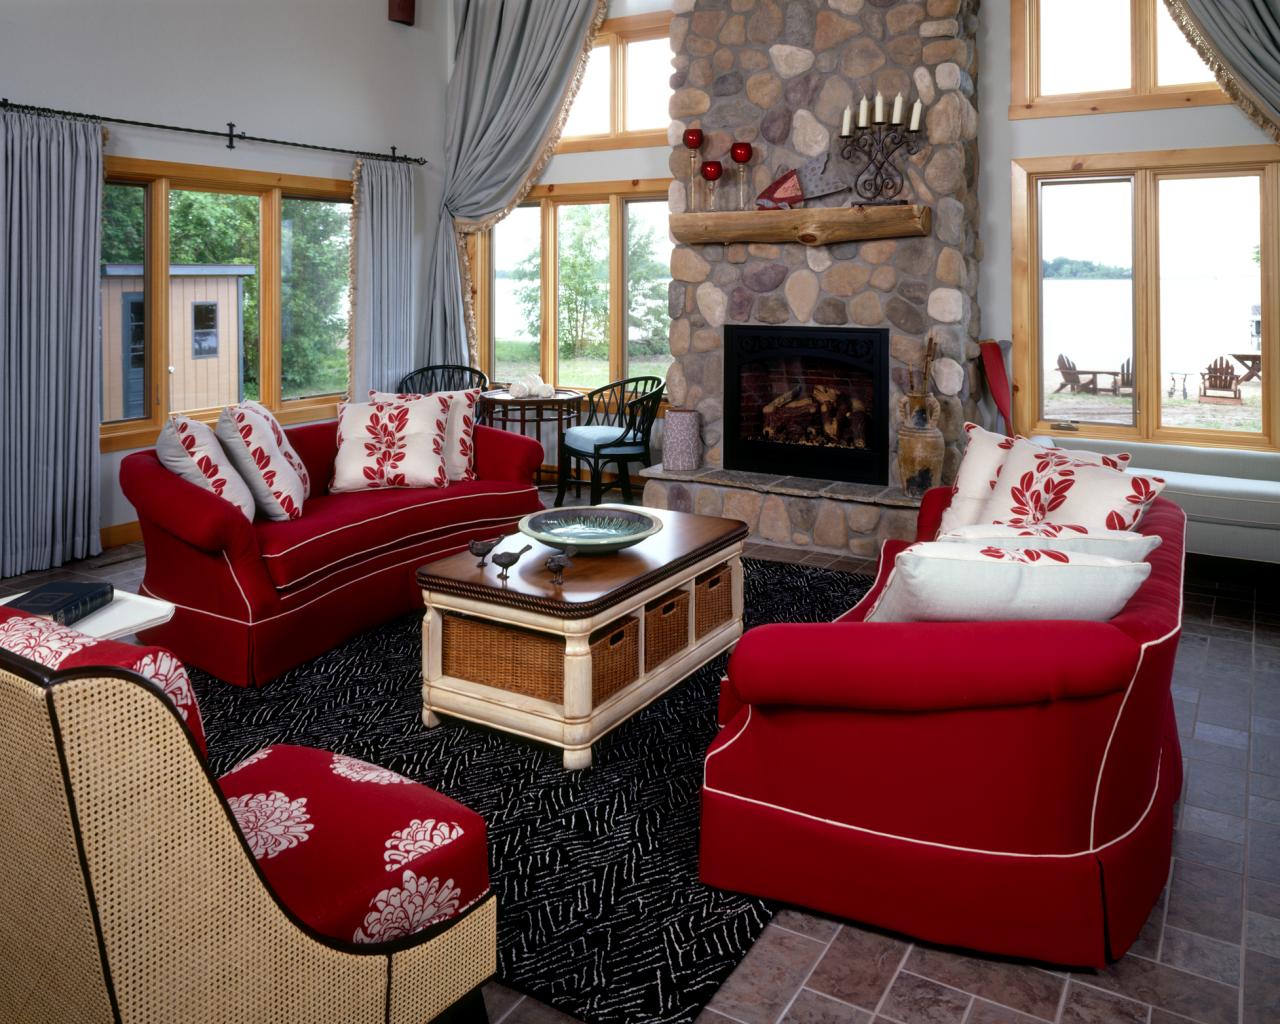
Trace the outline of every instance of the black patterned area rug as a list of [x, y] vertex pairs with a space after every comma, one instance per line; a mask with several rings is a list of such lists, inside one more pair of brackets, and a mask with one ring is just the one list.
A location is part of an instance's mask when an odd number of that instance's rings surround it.
[[[428, 731], [421, 725], [420, 615], [414, 613], [363, 635], [291, 671], [261, 690], [240, 689], [193, 671], [210, 747], [211, 767], [219, 774], [264, 745], [282, 742], [316, 746], [368, 760], [421, 781], [479, 812], [488, 822], [492, 885], [499, 898], [499, 980], [590, 1024], [690, 1023], [746, 954], [773, 914], [765, 901], [707, 887], [697, 878], [699, 799], [704, 752], [716, 733], [716, 708], [725, 655], [697, 671], [595, 745], [592, 769], [566, 774], [558, 750], [445, 717], [442, 727]], [[831, 620], [852, 606], [870, 586], [869, 578], [805, 566], [744, 559], [746, 624]]]

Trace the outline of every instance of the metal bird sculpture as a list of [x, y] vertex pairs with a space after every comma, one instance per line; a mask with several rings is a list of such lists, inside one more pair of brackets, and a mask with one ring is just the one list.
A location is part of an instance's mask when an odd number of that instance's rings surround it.
[[508, 579], [509, 569], [515, 565], [522, 555], [531, 550], [532, 545], [525, 545], [521, 550], [513, 552], [505, 551], [496, 552], [492, 556], [492, 561], [501, 568], [497, 578], [504, 581]]
[[487, 540], [472, 540], [468, 542], [468, 548], [471, 554], [477, 556], [479, 560], [476, 567], [484, 567], [487, 563], [487, 558], [489, 554], [497, 545], [502, 539], [500, 537]]
[[564, 581], [564, 570], [573, 565], [573, 556], [576, 552], [574, 547], [570, 546], [557, 553], [550, 556], [545, 560], [545, 567], [552, 573], [551, 581], [554, 586], [561, 586]]

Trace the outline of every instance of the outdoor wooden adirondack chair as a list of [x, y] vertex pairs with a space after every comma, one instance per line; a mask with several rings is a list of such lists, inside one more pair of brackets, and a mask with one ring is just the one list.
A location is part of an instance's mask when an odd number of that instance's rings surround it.
[[1083, 392], [1096, 394], [1098, 390], [1097, 379], [1096, 375], [1083, 375], [1078, 371], [1075, 363], [1063, 354], [1060, 353], [1057, 359], [1057, 366], [1063, 380], [1054, 393], [1058, 393], [1069, 388], [1071, 393]]
[[1202, 378], [1199, 399], [1202, 402], [1228, 403], [1232, 404], [1241, 403], [1240, 378], [1226, 357], [1220, 357], [1200, 373]]
[[1132, 358], [1125, 360], [1122, 364], [1118, 375], [1113, 379], [1113, 392], [1118, 395], [1132, 395], [1134, 388], [1134, 379], [1132, 365]]

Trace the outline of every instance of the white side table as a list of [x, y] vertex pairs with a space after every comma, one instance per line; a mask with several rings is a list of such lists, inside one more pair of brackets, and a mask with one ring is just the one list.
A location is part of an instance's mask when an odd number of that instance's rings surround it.
[[[68, 627], [86, 635], [100, 639], [117, 639], [169, 622], [175, 611], [175, 606], [169, 602], [127, 592], [116, 590], [110, 604], [79, 620]], [[8, 603], [23, 595], [15, 594], [0, 598], [0, 605]]]

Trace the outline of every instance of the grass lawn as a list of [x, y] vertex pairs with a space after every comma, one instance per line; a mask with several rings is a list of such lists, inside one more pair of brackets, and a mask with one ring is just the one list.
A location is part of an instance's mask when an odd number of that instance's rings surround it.
[[[508, 383], [530, 373], [540, 373], [539, 343], [501, 339], [495, 341], [494, 382]], [[559, 365], [558, 383], [562, 386], [592, 389], [611, 383], [608, 358], [583, 357], [570, 360], [562, 360]], [[652, 375], [665, 379], [666, 369], [671, 361], [670, 354], [646, 356], [629, 360], [628, 376]]]
[[[1228, 431], [1260, 432], [1262, 428], [1262, 390], [1260, 381], [1251, 381], [1241, 386], [1242, 404], [1211, 404], [1198, 401], [1199, 380], [1193, 375], [1187, 378], [1187, 399], [1182, 398], [1180, 384], [1171, 398], [1166, 387], [1160, 396], [1162, 425], [1166, 426]], [[1046, 420], [1056, 421], [1073, 420], [1083, 422], [1132, 424], [1133, 399], [1129, 396], [1062, 392], [1052, 393], [1061, 380], [1056, 372], [1046, 375], [1044, 393], [1044, 412]]]

